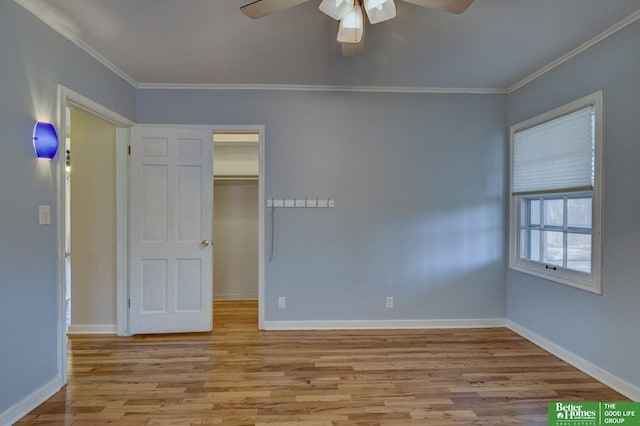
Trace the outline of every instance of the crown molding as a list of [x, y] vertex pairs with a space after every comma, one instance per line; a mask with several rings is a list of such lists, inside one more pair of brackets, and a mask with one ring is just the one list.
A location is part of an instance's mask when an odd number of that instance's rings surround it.
[[553, 61], [509, 87], [507, 91], [509, 94], [521, 88], [541, 76], [552, 70], [576, 56], [639, 20], [640, 20], [640, 9], [618, 22], [599, 34], [592, 38]]
[[61, 19], [44, 0], [13, 0], [18, 4], [36, 16], [56, 31], [76, 45], [135, 88], [142, 89], [185, 90], [237, 90], [338, 92], [392, 93], [435, 94], [474, 94], [485, 95], [510, 94], [550, 71], [637, 21], [640, 20], [640, 9], [613, 25], [609, 28], [507, 88], [467, 88], [425, 87], [395, 86], [352, 86], [330, 85], [297, 85], [275, 84], [174, 84], [152, 83], [139, 83], [121, 69], [80, 39], [76, 31]]
[[76, 31], [72, 28], [57, 15], [53, 11], [51, 7], [47, 5], [45, 1], [41, 0], [13, 0], [19, 5], [33, 14], [61, 35], [68, 39], [95, 59], [124, 80], [132, 86], [137, 87], [138, 83], [130, 76], [86, 43], [80, 39]]
[[329, 85], [297, 85], [275, 84], [172, 84], [150, 83], [140, 83], [137, 87], [141, 89], [186, 90], [249, 90], [272, 91], [301, 91], [324, 92], [355, 92], [380, 93], [447, 94], [508, 94], [507, 89], [495, 88], [451, 88], [429, 87], [389, 86], [351, 86]]
[[272, 91], [302, 91], [325, 92], [353, 92], [386, 93], [440, 94], [508, 94], [507, 89], [497, 88], [458, 88], [387, 86], [351, 86], [329, 85], [297, 85], [275, 84], [174, 84], [152, 83], [139, 83], [126, 73], [82, 40], [74, 29], [49, 7], [44, 0], [13, 0], [18, 4], [33, 14], [60, 34], [72, 42], [136, 89], [189, 90], [237, 90]]

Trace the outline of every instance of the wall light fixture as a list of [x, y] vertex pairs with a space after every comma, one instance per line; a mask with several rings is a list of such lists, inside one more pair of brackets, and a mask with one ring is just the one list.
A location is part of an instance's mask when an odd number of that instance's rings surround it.
[[54, 126], [52, 124], [43, 122], [37, 122], [33, 131], [33, 144], [37, 157], [40, 158], [53, 159], [55, 156], [58, 149], [58, 136]]

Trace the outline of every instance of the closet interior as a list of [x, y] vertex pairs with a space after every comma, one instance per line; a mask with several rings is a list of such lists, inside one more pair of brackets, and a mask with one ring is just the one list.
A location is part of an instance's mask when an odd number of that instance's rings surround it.
[[213, 138], [214, 153], [213, 157], [214, 167], [213, 221], [214, 291], [214, 300], [258, 300], [258, 251], [259, 247], [258, 198], [259, 154], [259, 133], [215, 132]]

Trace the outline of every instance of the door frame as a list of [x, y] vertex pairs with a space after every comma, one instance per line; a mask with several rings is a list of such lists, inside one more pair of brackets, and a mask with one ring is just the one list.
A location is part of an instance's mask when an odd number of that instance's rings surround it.
[[[76, 92], [60, 84], [57, 90], [58, 107], [57, 116], [57, 127], [60, 141], [64, 141], [67, 137], [67, 129], [66, 108], [71, 107], [79, 109], [105, 120], [116, 126], [116, 258], [117, 298], [126, 300], [129, 296], [120, 294], [120, 289], [128, 279], [128, 167], [129, 130], [135, 123], [127, 118]], [[67, 352], [65, 295], [66, 289], [65, 247], [66, 229], [65, 217], [66, 213], [65, 174], [66, 156], [60, 153], [57, 157], [57, 197], [56, 221], [58, 245], [58, 302], [59, 310], [58, 325], [59, 333], [58, 338], [59, 364], [58, 368], [63, 385], [67, 383]], [[121, 335], [120, 324], [126, 324], [125, 319], [121, 318], [119, 310], [117, 314], [118, 334]]]
[[[184, 124], [155, 124], [135, 123], [140, 126], [160, 128], [164, 127], [179, 128], [206, 129], [211, 135], [211, 143], [213, 144], [213, 132], [225, 132], [258, 133], [259, 137], [258, 205], [258, 242], [259, 246], [258, 265], [258, 328], [264, 331], [265, 255], [265, 179], [265, 125], [206, 125], [198, 124], [194, 125]], [[130, 285], [127, 274], [126, 279], [118, 280], [117, 284], [118, 290], [117, 306], [118, 334], [124, 336], [129, 335], [128, 298]], [[130, 170], [126, 172], [126, 188], [128, 192]], [[128, 206], [126, 212], [122, 217], [128, 220], [129, 215]], [[128, 274], [128, 253], [125, 253], [127, 269]], [[212, 227], [211, 241], [215, 244]], [[118, 208], [118, 217], [121, 217], [121, 210]], [[122, 149], [128, 150], [128, 145]], [[126, 224], [124, 229], [128, 232]], [[215, 321], [213, 327], [215, 328]]]
[[258, 253], [258, 330], [265, 330], [264, 324], [265, 314], [265, 302], [264, 304], [265, 288], [265, 208], [266, 204], [265, 191], [266, 186], [265, 171], [265, 125], [214, 125], [212, 133], [212, 145], [213, 143], [213, 132], [231, 132], [258, 133], [259, 137], [258, 182], [258, 244], [259, 248]]

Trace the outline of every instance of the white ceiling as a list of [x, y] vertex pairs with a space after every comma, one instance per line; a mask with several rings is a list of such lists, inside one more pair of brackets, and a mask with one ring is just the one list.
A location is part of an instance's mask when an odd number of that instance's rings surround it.
[[364, 52], [359, 57], [343, 58], [336, 40], [337, 23], [318, 10], [319, 0], [313, 0], [277, 14], [255, 21], [241, 14], [238, 8], [250, 0], [58, 0], [29, 0], [53, 9], [49, 11], [81, 40], [138, 83], [181, 84], [264, 84], [476, 88], [507, 88], [638, 10], [640, 0], [476, 0], [463, 15], [454, 15], [422, 8], [397, 0], [397, 16], [394, 20], [368, 27]]

